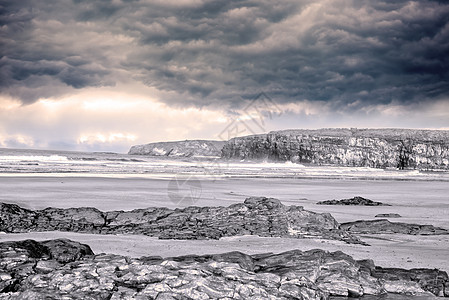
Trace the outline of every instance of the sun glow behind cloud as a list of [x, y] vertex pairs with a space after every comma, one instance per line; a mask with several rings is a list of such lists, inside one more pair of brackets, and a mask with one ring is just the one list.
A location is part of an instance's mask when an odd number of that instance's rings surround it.
[[81, 144], [86, 143], [90, 144], [99, 142], [104, 143], [109, 142], [109, 143], [123, 140], [131, 142], [135, 141], [137, 137], [136, 136], [132, 134], [116, 133], [110, 133], [109, 135], [105, 135], [101, 133], [98, 133], [94, 134], [83, 134], [79, 137], [78, 142]]
[[[93, 151], [107, 151], [126, 152], [131, 145], [159, 141], [193, 139], [219, 139], [222, 132], [233, 120], [248, 121], [257, 116], [236, 111], [231, 115], [224, 109], [209, 109], [193, 107], [171, 107], [157, 100], [149, 87], [122, 86], [114, 88], [109, 87], [84, 89], [76, 94], [56, 99], [41, 99], [29, 105], [24, 105], [17, 101], [6, 98], [0, 99], [0, 146], [15, 148], [36, 148]], [[282, 129], [298, 128], [345, 127], [376, 127], [381, 124], [385, 127], [429, 128], [442, 129], [447, 128], [446, 122], [449, 118], [449, 101], [443, 100], [427, 104], [406, 105], [396, 102], [388, 104], [376, 104], [360, 107], [360, 103], [356, 101], [345, 106], [333, 107], [331, 103], [305, 100], [297, 103], [277, 103], [277, 113], [265, 118], [263, 131], [259, 127], [257, 132], [246, 131], [239, 135], [244, 135]]]
[[228, 119], [222, 112], [192, 107], [188, 108], [172, 108], [143, 93], [139, 93], [127, 91], [122, 92], [109, 88], [91, 88], [70, 96], [57, 99], [41, 99], [34, 103], [27, 105], [21, 105], [17, 102], [9, 99], [0, 99], [0, 117], [3, 125], [0, 129], [0, 145], [4, 147], [27, 147], [101, 151], [102, 150], [126, 152], [132, 144], [163, 140], [173, 140], [189, 138], [210, 138], [213, 134], [213, 129], [223, 125]]

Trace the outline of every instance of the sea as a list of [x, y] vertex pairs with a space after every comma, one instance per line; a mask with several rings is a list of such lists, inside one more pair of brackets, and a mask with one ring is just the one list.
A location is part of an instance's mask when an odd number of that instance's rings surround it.
[[327, 165], [307, 165], [288, 162], [246, 161], [226, 161], [216, 157], [179, 157], [131, 155], [111, 152], [84, 152], [49, 150], [19, 149], [0, 148], [0, 176], [55, 176], [62, 177], [66, 176], [113, 177], [156, 177], [165, 178], [170, 177], [174, 174], [194, 175], [198, 177], [218, 178], [236, 178], [240, 177], [261, 178], [298, 178], [349, 179], [388, 180], [449, 181], [449, 171], [426, 171], [414, 170], [380, 169], [364, 167], [331, 166]]

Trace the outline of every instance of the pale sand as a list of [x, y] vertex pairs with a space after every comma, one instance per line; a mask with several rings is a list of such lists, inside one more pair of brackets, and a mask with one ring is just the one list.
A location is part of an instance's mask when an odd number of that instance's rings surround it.
[[[449, 183], [440, 181], [406, 181], [311, 179], [277, 178], [228, 178], [218, 180], [201, 179], [201, 193], [194, 204], [198, 206], [225, 206], [243, 202], [246, 197], [255, 196], [264, 196], [278, 198], [286, 205], [301, 205], [310, 210], [317, 212], [330, 212], [340, 223], [362, 219], [373, 219], [377, 213], [398, 213], [404, 217], [392, 221], [434, 225], [449, 228]], [[169, 180], [136, 178], [60, 177], [9, 177], [1, 176], [0, 181], [0, 202], [14, 203], [30, 209], [42, 209], [48, 207], [58, 207], [62, 208], [92, 206], [104, 211], [111, 210], [129, 210], [153, 206], [173, 208], [183, 206], [175, 203], [169, 198], [167, 189]], [[351, 198], [356, 195], [394, 205], [393, 206], [365, 207], [315, 205], [319, 201], [333, 199]]]
[[[310, 210], [317, 212], [330, 212], [340, 223], [362, 219], [373, 219], [377, 213], [398, 213], [404, 217], [390, 221], [434, 225], [449, 229], [449, 187], [447, 182], [431, 181], [339, 180], [323, 179], [247, 178], [229, 178], [218, 180], [201, 179], [201, 193], [194, 205], [201, 206], [225, 206], [243, 202], [247, 196], [264, 196], [278, 198], [286, 205], [301, 205]], [[373, 246], [348, 245], [340, 242], [271, 238], [245, 237], [223, 239], [219, 241], [171, 241], [139, 236], [120, 236], [46, 232], [48, 233], [5, 234], [0, 235], [0, 240], [33, 238], [46, 239], [65, 237], [89, 244], [96, 253], [105, 252], [114, 253], [138, 257], [144, 255], [174, 256], [188, 254], [217, 253], [236, 250], [248, 253], [280, 252], [292, 249], [304, 250], [318, 248], [333, 251], [340, 250], [359, 259], [372, 258], [379, 266], [410, 268], [416, 267], [439, 268], [449, 271], [449, 236], [427, 236], [381, 235], [375, 237], [384, 239], [363, 238]], [[30, 209], [40, 209], [51, 206], [63, 208], [89, 206], [96, 207], [102, 210], [128, 210], [153, 206], [180, 207], [168, 197], [167, 189], [169, 180], [141, 178], [55, 177], [9, 177], [1, 176], [0, 181], [0, 202], [14, 203]], [[315, 205], [317, 201], [352, 197], [357, 195], [391, 204], [391, 207], [360, 207]]]
[[0, 242], [4, 241], [29, 239], [44, 240], [59, 238], [67, 238], [88, 244], [95, 253], [113, 253], [132, 257], [151, 256], [159, 256], [166, 257], [193, 254], [210, 254], [237, 251], [249, 254], [265, 253], [269, 252], [278, 253], [294, 249], [304, 250], [319, 249], [330, 251], [341, 251], [352, 256], [356, 259], [373, 259], [376, 265], [384, 267], [413, 268], [438, 268], [449, 272], [449, 236], [412, 236], [393, 234], [378, 235], [374, 238], [365, 235], [361, 238], [372, 246], [352, 245], [337, 241], [304, 239], [274, 238], [265, 238], [253, 236], [244, 236], [224, 238], [217, 240], [161, 240], [152, 237], [133, 235], [105, 235], [85, 234], [53, 231], [49, 232], [28, 233], [20, 234], [0, 234]]

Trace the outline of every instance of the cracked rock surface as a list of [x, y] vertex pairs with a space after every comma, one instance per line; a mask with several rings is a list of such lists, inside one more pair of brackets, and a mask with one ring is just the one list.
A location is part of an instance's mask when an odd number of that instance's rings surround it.
[[34, 211], [26, 209], [14, 204], [0, 203], [0, 231], [12, 233], [35, 231], [50, 231], [55, 230], [64, 231], [109, 234], [139, 234], [167, 239], [218, 239], [222, 237], [242, 235], [255, 235], [266, 237], [319, 238], [344, 241], [348, 243], [363, 243], [355, 236], [339, 228], [339, 224], [329, 213], [317, 213], [305, 210], [300, 206], [285, 206], [278, 199], [262, 197], [247, 198], [243, 203], [234, 204], [228, 207], [191, 207], [172, 209], [161, 207], [153, 207], [128, 211], [113, 211], [103, 212], [95, 208], [71, 208], [67, 209], [49, 208]]
[[88, 246], [65, 239], [40, 242], [31, 240], [0, 243], [0, 299], [7, 299], [327, 299], [331, 296], [344, 296], [379, 295], [389, 293], [412, 295], [449, 295], [448, 275], [440, 270], [420, 269], [383, 269], [375, 266], [371, 260], [356, 261], [350, 256], [340, 252], [328, 252], [321, 250], [300, 251], [294, 250], [278, 254], [269, 253], [256, 255], [248, 255], [238, 252], [232, 252], [214, 255], [188, 256], [165, 258], [150, 256], [137, 259], [116, 255], [106, 254], [94, 255]]
[[449, 234], [449, 230], [440, 227], [436, 227], [432, 225], [423, 225], [407, 223], [396, 222], [392, 222], [386, 219], [381, 219], [377, 220], [361, 220], [353, 222], [342, 223], [339, 228], [355, 234], [375, 234], [394, 233], [414, 235], [445, 235]]

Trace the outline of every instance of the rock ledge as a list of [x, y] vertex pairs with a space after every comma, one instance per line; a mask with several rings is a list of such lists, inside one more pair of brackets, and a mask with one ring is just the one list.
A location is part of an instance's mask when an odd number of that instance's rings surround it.
[[335, 200], [329, 200], [317, 202], [318, 205], [350, 205], [369, 206], [390, 206], [389, 204], [385, 204], [381, 202], [376, 202], [359, 196], [355, 196], [355, 197], [347, 199]]
[[162, 207], [154, 207], [129, 211], [115, 211], [103, 212], [93, 208], [73, 208], [67, 209], [49, 208], [33, 211], [22, 208], [14, 204], [0, 204], [0, 230], [9, 233], [36, 231], [50, 231], [55, 230], [64, 231], [109, 234], [139, 234], [158, 237], [162, 239], [217, 239], [228, 236], [247, 235], [256, 235], [266, 237], [316, 238], [346, 241], [344, 242], [364, 244], [355, 236], [339, 228], [339, 223], [328, 213], [317, 213], [305, 210], [300, 206], [285, 206], [278, 199], [262, 197], [252, 197], [247, 199], [242, 203], [234, 204], [228, 207], [198, 207], [192, 206], [184, 208], [170, 209]]
[[[137, 259], [116, 255], [106, 254], [93, 255], [88, 246], [68, 240], [52, 240], [43, 242], [25, 241], [0, 243], [0, 298], [6, 299], [146, 299], [327, 299], [331, 296], [358, 297], [364, 295], [380, 295], [388, 293], [411, 295], [432, 295], [449, 296], [449, 280], [446, 272], [427, 269], [386, 269], [374, 266], [371, 260], [355, 261], [352, 257], [341, 252], [328, 252], [321, 250], [300, 251], [294, 250], [278, 254], [269, 253], [256, 255], [249, 255], [237, 252], [198, 256], [192, 255], [168, 258], [154, 257], [144, 257]], [[62, 260], [60, 255], [52, 256], [54, 252], [72, 254], [69, 260], [65, 255]]]
[[431, 225], [422, 225], [405, 223], [397, 222], [391, 222], [386, 219], [381, 219], [377, 220], [361, 220], [353, 222], [341, 223], [340, 228], [352, 233], [359, 234], [377, 234], [394, 233], [414, 235], [445, 235], [449, 234], [449, 230]]

